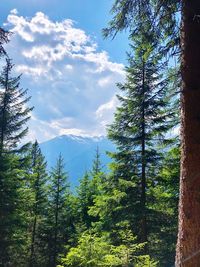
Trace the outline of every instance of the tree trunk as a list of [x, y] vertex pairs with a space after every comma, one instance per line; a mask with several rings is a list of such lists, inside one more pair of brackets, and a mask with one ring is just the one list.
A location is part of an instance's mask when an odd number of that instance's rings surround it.
[[59, 197], [60, 189], [60, 181], [58, 176], [57, 187], [56, 202], [55, 218], [55, 225], [54, 240], [54, 244], [53, 259], [53, 267], [55, 267], [57, 262], [57, 245], [58, 239], [57, 241], [58, 229], [58, 217], [59, 203], [59, 199], [60, 195]]
[[31, 246], [30, 259], [29, 263], [29, 267], [33, 267], [34, 265], [34, 258], [35, 242], [35, 238], [36, 230], [37, 218], [35, 214], [34, 220], [32, 233]]
[[176, 256], [176, 267], [200, 267], [200, 0], [182, 0], [183, 4], [182, 13], [182, 34], [181, 38], [182, 50], [182, 78], [183, 82], [182, 87], [181, 112], [181, 131], [182, 147], [181, 170], [180, 191], [179, 214], [179, 226]]
[[8, 66], [7, 64], [5, 79], [5, 90], [3, 98], [3, 106], [1, 118], [2, 119], [1, 128], [0, 145], [0, 157], [2, 156], [4, 148], [4, 136], [6, 129], [7, 125], [6, 114], [6, 110], [8, 107], [7, 108], [8, 102], [8, 81], [9, 71]]
[[[147, 242], [147, 229], [146, 210], [146, 158], [145, 160], [146, 155], [145, 154], [146, 150], [145, 143], [146, 139], [145, 128], [145, 64], [143, 61], [143, 71], [142, 90], [142, 98], [143, 96], [142, 105], [142, 122], [141, 129], [142, 127], [141, 152], [142, 168], [141, 187], [141, 207], [142, 211], [141, 230], [141, 242]], [[145, 249], [146, 251], [146, 247], [145, 245]]]

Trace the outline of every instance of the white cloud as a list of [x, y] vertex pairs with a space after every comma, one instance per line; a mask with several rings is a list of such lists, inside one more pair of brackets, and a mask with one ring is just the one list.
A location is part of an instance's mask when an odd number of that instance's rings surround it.
[[34, 112], [34, 116], [30, 124], [30, 137], [39, 139], [40, 142], [57, 135], [67, 133], [93, 135], [100, 135], [105, 134], [105, 125], [111, 122], [116, 104], [116, 82], [121, 82], [124, 78], [124, 66], [115, 62], [111, 62], [107, 52], [98, 50], [98, 46], [84, 30], [77, 28], [72, 20], [68, 19], [57, 22], [50, 20], [43, 12], [38, 12], [31, 18], [24, 17], [19, 15], [16, 8], [9, 13], [7, 20], [7, 24], [14, 33], [11, 41], [6, 48], [16, 64], [16, 73], [23, 73], [22, 80], [23, 87], [28, 87], [32, 96], [32, 103], [35, 107]]
[[[115, 96], [113, 97], [112, 97], [110, 101], [104, 104], [103, 104], [97, 109], [96, 114], [98, 118], [101, 118], [106, 116], [107, 118], [107, 115], [112, 114], [114, 113], [114, 109], [115, 110], [118, 103], [118, 100], [116, 96]], [[109, 114], [106, 113], [109, 112]]]
[[18, 65], [17, 67], [16, 65], [16, 70], [20, 73], [22, 73], [26, 75], [31, 76], [32, 78], [36, 76], [38, 78], [40, 76], [45, 74], [46, 73], [46, 69], [45, 68], [41, 66], [42, 67], [36, 66], [38, 67], [30, 67], [26, 65]]
[[9, 12], [12, 14], [17, 15], [18, 13], [17, 9], [14, 9]]
[[114, 113], [119, 102], [118, 101], [117, 97], [114, 95], [108, 102], [101, 105], [96, 111], [96, 117], [98, 121], [100, 126], [101, 126], [102, 130], [106, 128], [111, 121], [113, 121], [114, 115]]

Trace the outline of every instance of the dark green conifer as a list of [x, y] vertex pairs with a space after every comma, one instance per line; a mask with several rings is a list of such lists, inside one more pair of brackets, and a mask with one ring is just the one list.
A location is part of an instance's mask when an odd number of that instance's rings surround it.
[[30, 111], [34, 108], [30, 108], [26, 106], [27, 103], [30, 99], [30, 97], [26, 97], [27, 90], [20, 88], [20, 80], [21, 76], [15, 77], [11, 76], [13, 66], [14, 66], [9, 58], [6, 58], [6, 64], [0, 76], [0, 89], [1, 87], [0, 94], [0, 156], [4, 152], [20, 152], [24, 146], [19, 149], [19, 143], [22, 139], [28, 132], [28, 127], [25, 125], [30, 118]]
[[46, 260], [44, 254], [46, 244], [43, 239], [43, 234], [44, 229], [43, 228], [45, 224], [47, 215], [47, 209], [48, 205], [47, 198], [47, 189], [46, 184], [48, 177], [46, 170], [46, 162], [44, 157], [41, 152], [41, 150], [37, 141], [36, 140], [32, 147], [31, 152], [30, 157], [31, 155], [30, 180], [30, 185], [33, 195], [31, 215], [32, 213], [32, 220], [30, 228], [31, 229], [30, 234], [31, 237], [30, 248], [29, 267], [38, 266], [42, 266]]
[[[25, 96], [27, 91], [20, 88], [20, 76], [16, 77], [11, 77], [13, 65], [10, 59], [6, 57], [6, 64], [0, 76], [0, 193], [0, 221], [1, 225], [0, 230], [0, 238], [1, 242], [0, 255], [0, 265], [3, 266], [11, 265], [15, 263], [19, 256], [19, 252], [23, 250], [22, 248], [25, 236], [24, 235], [24, 218], [25, 214], [22, 203], [24, 203], [24, 195], [23, 190], [25, 174], [20, 157], [20, 153], [23, 149], [19, 149], [22, 138], [26, 135], [28, 128], [26, 127], [26, 123], [30, 117], [29, 114], [32, 109], [27, 107], [26, 105], [30, 98]], [[20, 258], [20, 263], [22, 258]]]
[[[51, 177], [50, 188], [48, 198], [49, 196], [49, 214], [48, 218], [49, 228], [49, 239], [48, 237], [49, 245], [49, 256], [50, 254], [49, 262], [49, 266], [55, 267], [58, 263], [58, 256], [64, 252], [64, 245], [66, 245], [69, 240], [65, 240], [71, 235], [67, 231], [69, 227], [67, 224], [67, 220], [69, 224], [69, 220], [67, 212], [69, 208], [70, 202], [70, 192], [67, 174], [64, 169], [64, 160], [60, 154], [55, 167], [52, 170], [50, 176]], [[73, 215], [71, 213], [70, 217]]]
[[148, 241], [148, 227], [147, 223], [148, 205], [147, 192], [148, 188], [148, 184], [154, 183], [155, 175], [152, 171], [160, 159], [159, 146], [159, 142], [163, 140], [165, 134], [173, 125], [173, 118], [174, 114], [167, 109], [167, 93], [166, 86], [167, 82], [162, 75], [163, 66], [157, 51], [155, 42], [149, 43], [149, 36], [141, 32], [141, 35], [134, 38], [134, 46], [131, 47], [135, 55], [129, 54], [129, 65], [126, 69], [127, 77], [125, 83], [117, 85], [122, 92], [118, 97], [121, 105], [117, 110], [115, 114], [115, 120], [109, 129], [109, 138], [115, 142], [119, 151], [111, 155], [117, 164], [115, 165], [114, 176], [124, 189], [126, 196], [126, 202], [124, 199], [124, 204], [126, 208], [126, 213], [128, 208], [130, 216], [132, 216], [132, 229], [137, 231], [138, 236], [142, 242]]
[[91, 175], [92, 177], [100, 173], [102, 169], [100, 157], [101, 157], [98, 145], [95, 151], [95, 156], [93, 162], [91, 173]]

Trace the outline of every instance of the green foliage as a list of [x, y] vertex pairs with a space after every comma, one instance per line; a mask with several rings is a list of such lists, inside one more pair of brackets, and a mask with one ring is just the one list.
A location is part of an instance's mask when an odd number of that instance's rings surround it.
[[82, 179], [80, 180], [80, 184], [78, 188], [77, 189], [77, 208], [79, 220], [79, 224], [78, 228], [83, 230], [80, 231], [83, 231], [90, 228], [97, 220], [98, 222], [98, 214], [88, 212], [94, 206], [95, 198], [98, 196], [103, 194], [103, 183], [106, 179], [106, 175], [102, 172], [101, 167], [100, 155], [98, 150], [97, 148], [93, 164], [92, 169], [90, 172], [86, 172]]
[[77, 193], [78, 209], [79, 219], [80, 223], [79, 228], [81, 228], [81, 231], [84, 230], [88, 229], [91, 226], [92, 218], [88, 213], [88, 210], [91, 205], [92, 207], [93, 201], [93, 191], [91, 185], [91, 181], [88, 173], [86, 172], [82, 179], [81, 179], [79, 187], [77, 189]]
[[91, 175], [92, 177], [99, 174], [100, 173], [102, 168], [101, 164], [100, 155], [99, 148], [97, 147], [94, 160], [93, 159], [93, 164], [91, 172]]
[[66, 236], [70, 236], [69, 229], [70, 225], [69, 220], [73, 215], [69, 213], [70, 207], [70, 196], [69, 185], [67, 180], [68, 178], [66, 173], [64, 170], [64, 162], [62, 156], [60, 155], [57, 161], [55, 168], [53, 168], [50, 174], [51, 181], [50, 182], [48, 196], [49, 200], [48, 217], [48, 252], [49, 256], [48, 265], [49, 267], [56, 266], [58, 259], [59, 254], [64, 253], [64, 245], [68, 245], [67, 244], [70, 240], [66, 240]]
[[22, 211], [20, 210], [22, 198], [20, 192], [22, 173], [19, 168], [20, 168], [18, 157], [9, 155], [5, 155], [0, 158], [0, 212], [0, 265], [3, 266], [6, 264], [13, 262], [13, 254], [15, 258], [19, 251], [22, 244], [20, 246], [20, 240], [23, 242], [24, 237], [19, 235], [23, 234], [20, 228], [22, 227], [23, 220]]
[[11, 74], [13, 66], [10, 59], [6, 58], [6, 64], [0, 76], [0, 193], [0, 245], [0, 266], [15, 266], [17, 261], [18, 264], [22, 264], [26, 257], [26, 255], [19, 257], [20, 254], [25, 252], [28, 241], [26, 234], [26, 223], [28, 220], [26, 204], [27, 196], [29, 192], [27, 189], [25, 180], [26, 174], [24, 167], [25, 162], [21, 153], [23, 149], [19, 149], [19, 143], [25, 135], [27, 131], [26, 124], [29, 118], [29, 112], [32, 110], [26, 106], [29, 99], [25, 97], [27, 90], [19, 89], [20, 75], [17, 78], [11, 77]]
[[32, 219], [30, 226], [30, 236], [31, 240], [30, 245], [30, 254], [29, 261], [30, 267], [35, 266], [40, 266], [44, 264], [45, 260], [44, 252], [45, 250], [45, 243], [43, 239], [43, 233], [45, 225], [48, 204], [47, 199], [47, 190], [46, 183], [48, 176], [46, 170], [46, 163], [43, 155], [42, 154], [37, 141], [32, 145], [30, 153], [30, 167], [29, 171], [30, 187], [32, 194], [31, 211], [30, 209]]
[[125, 244], [117, 246], [113, 246], [110, 241], [108, 234], [104, 233], [104, 235], [99, 236], [96, 234], [88, 231], [83, 233], [79, 240], [77, 247], [71, 248], [69, 252], [66, 257], [62, 259], [62, 266], [76, 266], [91, 267], [102, 266], [100, 267], [109, 266], [113, 266], [117, 267], [122, 266], [135, 266], [139, 267], [150, 266], [156, 266], [156, 262], [150, 261], [150, 257], [147, 255], [137, 256], [137, 252], [145, 245], [143, 244], [136, 244], [132, 243], [131, 246], [129, 242], [133, 242], [135, 239], [130, 232], [127, 232], [128, 238], [128, 242]]
[[180, 166], [180, 150], [178, 145], [165, 153], [165, 156], [161, 166], [159, 167], [159, 171], [157, 180], [157, 184], [150, 188], [150, 192], [152, 199], [150, 207], [151, 220], [150, 223], [150, 230], [149, 241], [152, 245], [150, 247], [150, 254], [155, 256], [154, 258], [158, 259], [161, 267], [166, 266], [166, 267], [170, 266], [174, 264], [175, 252], [177, 233], [178, 210], [179, 188]]
[[[143, 31], [141, 35], [134, 37], [134, 45], [131, 46], [133, 52], [128, 55], [129, 65], [126, 69], [126, 81], [122, 84], [117, 84], [122, 93], [118, 97], [120, 104], [115, 113], [115, 118], [108, 130], [108, 137], [117, 144], [117, 152], [110, 154], [114, 162], [111, 166], [113, 172], [108, 181], [105, 189], [104, 202], [108, 201], [110, 206], [112, 201], [116, 198], [115, 203], [116, 207], [109, 211], [105, 217], [110, 218], [114, 227], [122, 220], [128, 220], [133, 231], [137, 233], [139, 240], [143, 242], [148, 240], [148, 233], [150, 216], [149, 209], [151, 201], [151, 186], [157, 182], [157, 171], [156, 167], [161, 163], [164, 143], [168, 141], [167, 133], [174, 125], [176, 114], [175, 109], [172, 109], [173, 103], [169, 109], [169, 96], [170, 92], [167, 89], [169, 78], [163, 73], [164, 67], [157, 49], [157, 44], [149, 39]], [[103, 212], [109, 210], [102, 206]], [[96, 198], [96, 202], [99, 206], [100, 201]], [[106, 224], [112, 227], [110, 222]], [[117, 234], [113, 238], [117, 240]], [[107, 196], [105, 201], [105, 195]]]
[[20, 76], [12, 78], [11, 74], [13, 66], [10, 59], [6, 57], [6, 64], [0, 76], [0, 155], [5, 151], [14, 152], [18, 152], [25, 147], [17, 148], [22, 138], [27, 134], [28, 129], [29, 128], [25, 127], [26, 123], [30, 118], [29, 114], [32, 109], [26, 106], [27, 103], [30, 99], [30, 97], [25, 97], [27, 93], [27, 90], [23, 90], [20, 86]]
[[158, 40], [161, 52], [165, 55], [170, 49], [173, 53], [177, 47], [179, 49], [180, 42], [179, 33], [180, 26], [179, 15], [182, 5], [181, 1], [177, 0], [164, 0], [166, 1], [158, 0], [115, 0], [111, 10], [113, 17], [106, 28], [102, 31], [105, 37], [111, 36], [113, 39], [117, 33], [127, 29], [129, 30], [130, 36], [139, 35], [142, 31], [153, 38], [154, 40]]

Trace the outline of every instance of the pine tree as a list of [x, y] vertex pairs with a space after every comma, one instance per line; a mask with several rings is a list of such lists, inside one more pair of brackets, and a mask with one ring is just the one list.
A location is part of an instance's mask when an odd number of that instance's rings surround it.
[[92, 167], [91, 174], [92, 177], [99, 174], [100, 173], [102, 169], [100, 157], [101, 157], [98, 145], [95, 152], [95, 158], [94, 158]]
[[111, 155], [117, 163], [115, 174], [116, 179], [120, 179], [120, 184], [124, 183], [124, 188], [126, 187], [125, 182], [127, 182], [127, 187], [125, 190], [127, 197], [125, 204], [133, 208], [131, 212], [137, 214], [137, 219], [135, 218], [132, 223], [134, 225], [137, 220], [139, 222], [137, 232], [141, 242], [146, 242], [148, 234], [147, 218], [148, 210], [148, 203], [147, 197], [148, 183], [153, 183], [152, 179], [155, 175], [152, 171], [160, 159], [160, 155], [158, 147], [160, 140], [164, 139], [164, 135], [170, 128], [173, 124], [173, 113], [167, 110], [167, 94], [165, 88], [167, 80], [162, 77], [161, 71], [163, 67], [159, 57], [157, 53], [156, 44], [149, 42], [149, 36], [143, 33], [134, 39], [135, 44], [131, 49], [135, 51], [133, 56], [129, 54], [129, 67], [126, 68], [127, 78], [125, 84], [119, 84], [118, 86], [122, 93], [118, 98], [122, 105], [117, 110], [114, 123], [109, 127], [109, 137], [117, 144], [118, 152]]
[[81, 178], [79, 186], [77, 189], [77, 193], [78, 193], [77, 197], [79, 216], [81, 219], [80, 225], [81, 223], [83, 230], [89, 229], [92, 225], [92, 224], [98, 220], [98, 216], [93, 216], [92, 212], [90, 215], [89, 211], [94, 205], [94, 200], [97, 196], [102, 194], [102, 187], [103, 183], [106, 178], [105, 174], [102, 170], [102, 166], [100, 157], [99, 148], [97, 147], [94, 158], [91, 171], [90, 172], [86, 172], [82, 179]]
[[24, 211], [22, 208], [22, 203], [24, 203], [24, 193], [23, 188], [25, 175], [23, 169], [20, 153], [22, 150], [18, 148], [21, 140], [27, 132], [27, 128], [25, 126], [29, 118], [29, 113], [32, 109], [25, 106], [30, 98], [26, 98], [25, 95], [27, 91], [19, 88], [20, 76], [16, 78], [11, 76], [12, 68], [13, 66], [10, 59], [6, 58], [6, 64], [0, 76], [0, 193], [0, 220], [1, 224], [0, 231], [1, 246], [0, 251], [0, 265], [3, 266], [11, 265], [18, 258], [20, 249], [22, 250], [24, 239], [23, 235], [24, 219]]
[[46, 184], [48, 177], [46, 170], [46, 163], [44, 157], [41, 152], [41, 150], [37, 141], [32, 145], [31, 154], [30, 184], [33, 194], [32, 211], [31, 209], [32, 218], [30, 237], [31, 236], [30, 248], [29, 267], [38, 266], [42, 266], [45, 261], [44, 256], [45, 244], [42, 238], [43, 226], [45, 222], [47, 215], [47, 191]]
[[[147, 0], [115, 0], [111, 10], [113, 17], [109, 23], [107, 28], [103, 29], [103, 33], [105, 37], [110, 37], [114, 38], [119, 31], [128, 30], [130, 36], [134, 36], [135, 34], [140, 35], [141, 31], [146, 31], [147, 35], [148, 34], [154, 35], [154, 39], [159, 41], [160, 52], [165, 56], [169, 51], [175, 54], [180, 53], [180, 24], [179, 15], [182, 5], [183, 1], [175, 0], [164, 0], [166, 1], [158, 0], [151, 1]], [[150, 24], [150, 28], [146, 29], [146, 24]]]
[[49, 266], [55, 267], [58, 262], [58, 255], [63, 253], [64, 245], [68, 245], [65, 242], [70, 240], [65, 240], [67, 236], [71, 236], [66, 231], [69, 226], [66, 223], [69, 218], [64, 217], [70, 215], [65, 212], [69, 209], [68, 205], [70, 204], [69, 201], [70, 193], [69, 188], [69, 184], [67, 180], [67, 175], [64, 169], [64, 161], [61, 155], [60, 155], [57, 161], [56, 167], [52, 169], [50, 177], [51, 177], [51, 181], [49, 193], [49, 206], [50, 204], [49, 213], [49, 220], [50, 224], [49, 235], [51, 236], [49, 239], [49, 249], [50, 255]]
[[0, 263], [1, 266], [6, 266], [12, 263], [17, 253], [17, 246], [19, 246], [19, 238], [18, 234], [22, 225], [22, 218], [19, 210], [21, 197], [19, 190], [21, 185], [21, 177], [19, 167], [19, 161], [17, 157], [13, 156], [6, 154], [8, 155], [1, 156], [0, 159], [0, 211]]
[[26, 106], [26, 104], [30, 99], [30, 97], [26, 97], [27, 91], [19, 87], [20, 85], [20, 76], [12, 78], [11, 74], [13, 66], [10, 59], [6, 57], [6, 65], [3, 70], [0, 76], [0, 85], [1, 89], [0, 96], [0, 157], [5, 151], [14, 152], [19, 152], [24, 147], [18, 148], [19, 143], [23, 137], [27, 134], [28, 127], [24, 127], [26, 123], [30, 118], [29, 112], [33, 109]]
[[88, 213], [89, 207], [92, 206], [93, 202], [93, 191], [91, 185], [91, 180], [88, 172], [86, 172], [83, 177], [80, 181], [80, 183], [77, 189], [77, 196], [78, 208], [78, 212], [80, 220], [80, 224], [78, 227], [83, 231], [90, 228], [92, 220], [92, 218]]
[[149, 266], [156, 267], [156, 262], [151, 261], [149, 256], [147, 255], [138, 256], [137, 254], [142, 250], [144, 244], [136, 244], [135, 239], [130, 231], [123, 232], [123, 237], [125, 240], [125, 244], [117, 246], [113, 246], [111, 242], [107, 233], [103, 233], [99, 235], [94, 232], [90, 230], [90, 231], [83, 232], [79, 239], [77, 247], [72, 247], [66, 257], [62, 259], [62, 266], [58, 265], [61, 267], [68, 266], [76, 267], [74, 266], [92, 267], [101, 266], [111, 266], [116, 267], [120, 266], [124, 267], [129, 266], [141, 267], [145, 267]]

